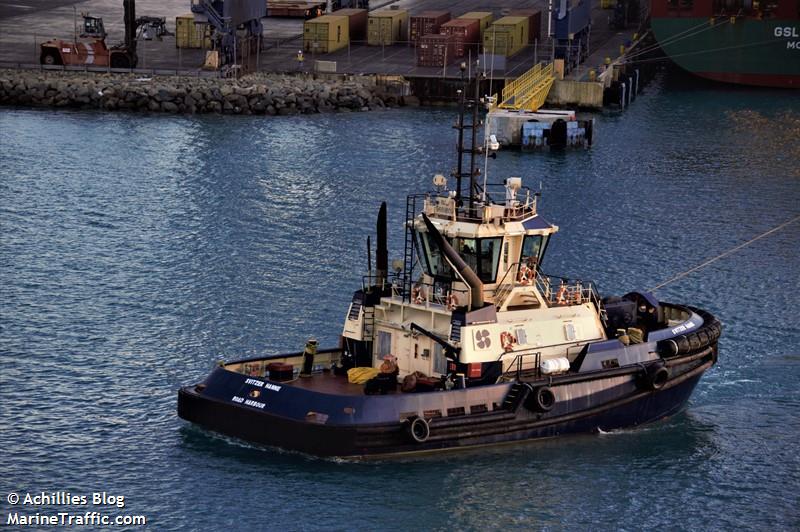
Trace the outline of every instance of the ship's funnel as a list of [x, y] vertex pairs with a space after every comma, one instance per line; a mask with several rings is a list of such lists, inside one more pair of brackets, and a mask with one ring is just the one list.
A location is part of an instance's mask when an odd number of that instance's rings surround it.
[[136, 50], [136, 27], [135, 0], [123, 0], [125, 38], [124, 39], [125, 45], [132, 57]]
[[388, 273], [388, 260], [387, 237], [387, 211], [386, 202], [382, 202], [378, 215], [376, 233], [377, 231], [376, 256], [376, 284], [381, 287], [386, 280]]
[[484, 303], [483, 296], [483, 283], [471, 268], [460, 256], [456, 251], [442, 236], [426, 215], [422, 212], [422, 217], [428, 232], [432, 237], [437, 246], [445, 255], [450, 262], [471, 288], [472, 296], [471, 302], [473, 309], [482, 308]]

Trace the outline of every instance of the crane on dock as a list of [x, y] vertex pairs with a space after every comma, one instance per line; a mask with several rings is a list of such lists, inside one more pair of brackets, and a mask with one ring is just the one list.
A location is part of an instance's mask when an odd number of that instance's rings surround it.
[[260, 46], [260, 40], [263, 29], [261, 19], [266, 16], [266, 1], [259, 0], [191, 0], [191, 11], [198, 17], [204, 17], [211, 25], [215, 31], [216, 48], [220, 54], [221, 64], [235, 64], [237, 52], [237, 30], [245, 30], [247, 37], [256, 37], [256, 45]]

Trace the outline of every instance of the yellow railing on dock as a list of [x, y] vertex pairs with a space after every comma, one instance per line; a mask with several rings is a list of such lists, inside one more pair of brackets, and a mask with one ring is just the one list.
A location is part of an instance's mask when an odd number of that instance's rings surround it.
[[548, 93], [554, 81], [552, 62], [543, 66], [543, 63], [539, 63], [518, 78], [506, 84], [502, 92], [502, 100], [498, 100], [496, 94], [494, 98], [495, 108], [516, 110], [537, 111], [545, 102]]

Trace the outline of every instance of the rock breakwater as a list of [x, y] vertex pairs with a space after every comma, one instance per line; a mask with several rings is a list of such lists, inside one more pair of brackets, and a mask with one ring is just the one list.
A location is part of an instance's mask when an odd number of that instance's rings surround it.
[[206, 113], [285, 115], [351, 111], [366, 111], [400, 104], [399, 98], [382, 94], [381, 89], [370, 77], [356, 77], [352, 79], [318, 79], [308, 76], [291, 76], [276, 74], [255, 74], [237, 80], [187, 77], [140, 77], [135, 75], [53, 71], [1, 70], [0, 75], [0, 104], [31, 106], [194, 114]]

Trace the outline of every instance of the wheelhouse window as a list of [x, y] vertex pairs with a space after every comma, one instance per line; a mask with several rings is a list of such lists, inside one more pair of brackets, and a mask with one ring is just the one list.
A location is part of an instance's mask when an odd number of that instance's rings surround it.
[[498, 269], [500, 254], [502, 247], [502, 238], [499, 237], [495, 238], [485, 238], [480, 240], [480, 269], [479, 276], [484, 283], [491, 283], [495, 281]]
[[433, 240], [427, 233], [418, 233], [419, 241], [419, 248], [422, 252], [425, 267], [429, 275], [440, 278], [445, 277], [450, 279], [453, 275], [452, 270]]
[[[478, 239], [472, 238], [461, 238], [447, 239], [450, 244], [465, 262], [484, 283], [495, 283], [502, 246], [502, 237]], [[438, 278], [455, 279], [455, 275], [449, 264], [432, 239], [427, 233], [418, 233], [419, 247], [424, 257], [424, 263], [428, 274]]]
[[547, 242], [547, 236], [537, 235], [526, 235], [523, 242], [520, 263], [527, 265], [529, 267], [534, 267], [541, 263]]

